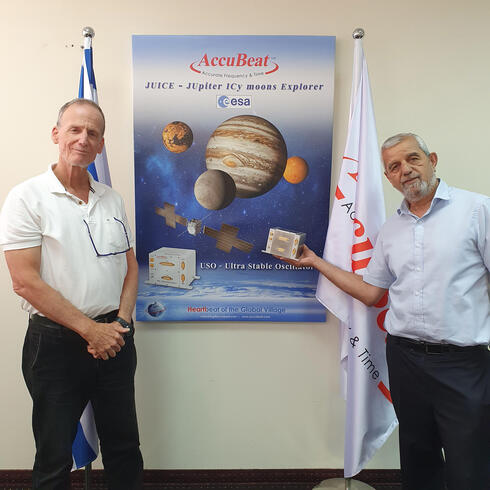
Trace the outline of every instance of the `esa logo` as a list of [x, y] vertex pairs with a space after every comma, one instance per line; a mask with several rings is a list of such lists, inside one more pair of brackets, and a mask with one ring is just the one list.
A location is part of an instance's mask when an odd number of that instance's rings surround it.
[[235, 95], [217, 95], [217, 108], [222, 109], [229, 109], [245, 107], [251, 107], [251, 96]]

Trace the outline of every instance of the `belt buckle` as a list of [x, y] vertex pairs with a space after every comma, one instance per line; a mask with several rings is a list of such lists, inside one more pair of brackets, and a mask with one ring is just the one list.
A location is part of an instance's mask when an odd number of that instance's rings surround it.
[[425, 343], [424, 345], [424, 349], [427, 354], [431, 355], [436, 354], [440, 354], [444, 352], [445, 352], [445, 346], [441, 344], [433, 344]]

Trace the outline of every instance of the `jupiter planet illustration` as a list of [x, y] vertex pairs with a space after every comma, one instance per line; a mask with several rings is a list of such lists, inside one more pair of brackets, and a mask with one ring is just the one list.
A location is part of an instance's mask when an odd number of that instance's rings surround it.
[[286, 166], [287, 156], [287, 150], [285, 142], [281, 134], [275, 126], [265, 119], [254, 115], [240, 115], [229, 119], [220, 124], [211, 136], [206, 147], [206, 165], [208, 169], [225, 172], [232, 177], [236, 186], [236, 197], [245, 198], [252, 198], [264, 194], [273, 188], [282, 177]]

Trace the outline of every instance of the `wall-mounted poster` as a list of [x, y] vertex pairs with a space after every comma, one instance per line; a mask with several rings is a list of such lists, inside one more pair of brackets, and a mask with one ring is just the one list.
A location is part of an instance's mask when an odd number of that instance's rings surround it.
[[139, 36], [133, 37], [136, 246], [139, 267], [139, 290], [136, 309], [137, 321], [243, 321], [316, 322], [325, 320], [325, 309], [315, 298], [317, 271], [295, 268], [271, 255], [293, 256], [303, 240], [318, 253], [322, 253], [328, 220], [332, 138], [335, 37], [325, 36]]

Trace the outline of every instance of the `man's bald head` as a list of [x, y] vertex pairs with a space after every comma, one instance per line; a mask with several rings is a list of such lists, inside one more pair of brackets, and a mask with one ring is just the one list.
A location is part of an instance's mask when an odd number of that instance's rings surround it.
[[105, 118], [104, 114], [102, 110], [98, 104], [88, 99], [78, 98], [74, 98], [76, 99], [71, 100], [63, 105], [58, 112], [58, 116], [56, 126], [59, 128], [61, 124], [62, 117], [66, 110], [71, 106], [76, 104], [79, 105], [89, 105], [93, 107], [98, 111], [101, 116], [103, 125], [102, 123], [101, 133], [103, 137], [105, 130]]

